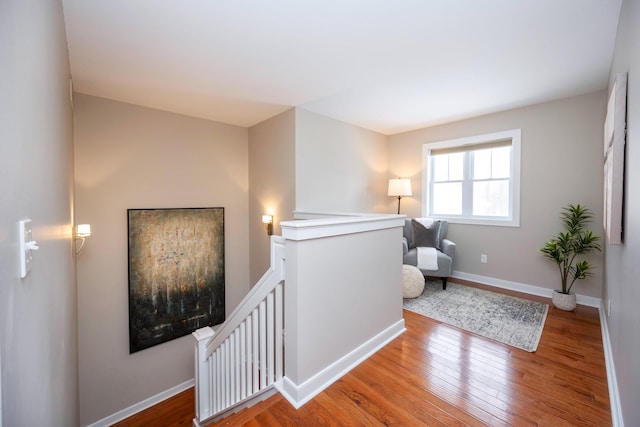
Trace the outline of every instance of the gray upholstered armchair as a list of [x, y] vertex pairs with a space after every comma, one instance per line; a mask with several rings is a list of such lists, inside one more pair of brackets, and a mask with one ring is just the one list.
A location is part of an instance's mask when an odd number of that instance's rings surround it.
[[421, 232], [428, 233], [428, 231], [421, 229], [413, 223], [411, 218], [406, 218], [403, 230], [403, 263], [419, 267], [424, 276], [441, 277], [444, 289], [446, 289], [447, 280], [452, 272], [452, 266], [455, 255], [455, 243], [447, 239], [448, 221], [439, 221], [439, 228], [435, 236], [435, 244], [437, 259], [437, 269], [423, 269], [418, 266], [418, 251], [416, 247], [416, 235], [420, 236], [417, 240], [422, 241]]

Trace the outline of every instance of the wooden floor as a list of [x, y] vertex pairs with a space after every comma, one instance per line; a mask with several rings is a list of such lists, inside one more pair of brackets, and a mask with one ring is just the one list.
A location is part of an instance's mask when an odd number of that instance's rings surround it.
[[[529, 353], [489, 340], [404, 310], [407, 331], [299, 409], [295, 410], [280, 394], [213, 424], [217, 426], [380, 426], [385, 425], [408, 426], [504, 426], [611, 426], [611, 418], [603, 349], [598, 312], [595, 308], [579, 306], [573, 313], [550, 308], [537, 352]], [[116, 426], [190, 426], [194, 415], [193, 388], [122, 422]], [[511, 294], [550, 303], [549, 299], [504, 292]]]

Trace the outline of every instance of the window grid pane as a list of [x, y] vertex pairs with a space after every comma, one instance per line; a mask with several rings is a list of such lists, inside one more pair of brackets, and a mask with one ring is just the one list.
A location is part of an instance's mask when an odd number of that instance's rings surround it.
[[500, 147], [492, 150], [492, 178], [510, 178], [511, 172], [511, 147]]
[[465, 157], [464, 153], [457, 153], [448, 155], [449, 159], [449, 181], [462, 180], [464, 177], [464, 165]]
[[473, 176], [474, 180], [487, 179], [491, 178], [492, 166], [491, 157], [491, 150], [479, 150], [472, 153], [473, 157]]
[[449, 176], [449, 164], [447, 155], [442, 155], [438, 156], [432, 156], [433, 182], [443, 182], [448, 180]]
[[473, 216], [509, 217], [509, 180], [491, 180], [489, 181], [478, 181], [473, 184]]
[[433, 199], [432, 197], [433, 205], [432, 210], [435, 215], [462, 215], [462, 183], [447, 182], [449, 183], [437, 183], [433, 185]]

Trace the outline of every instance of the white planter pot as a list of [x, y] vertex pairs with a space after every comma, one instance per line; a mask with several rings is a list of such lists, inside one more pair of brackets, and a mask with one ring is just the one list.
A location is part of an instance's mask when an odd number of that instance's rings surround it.
[[574, 293], [564, 294], [558, 291], [554, 290], [552, 296], [552, 302], [555, 307], [562, 310], [569, 311], [573, 311], [576, 306], [576, 296]]

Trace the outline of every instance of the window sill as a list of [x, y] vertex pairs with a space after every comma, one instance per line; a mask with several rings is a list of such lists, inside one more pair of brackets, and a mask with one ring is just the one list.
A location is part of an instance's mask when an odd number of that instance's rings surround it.
[[449, 223], [456, 224], [479, 225], [486, 226], [513, 227], [520, 227], [519, 219], [495, 219], [473, 218], [466, 218], [454, 217], [431, 215], [427, 215], [427, 217], [441, 220], [445, 220]]

